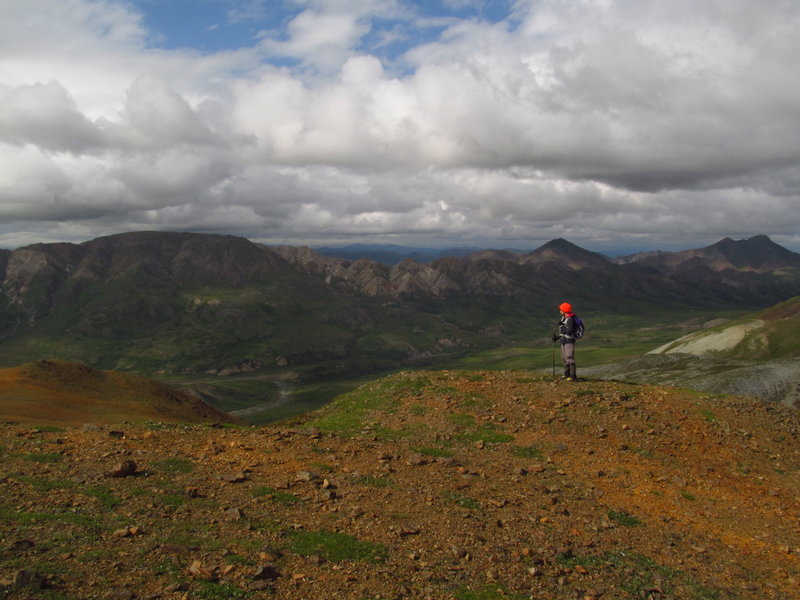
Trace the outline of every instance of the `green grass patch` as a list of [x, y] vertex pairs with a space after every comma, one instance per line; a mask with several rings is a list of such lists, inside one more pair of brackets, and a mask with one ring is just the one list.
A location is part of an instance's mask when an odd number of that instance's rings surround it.
[[289, 533], [289, 550], [302, 556], [318, 555], [332, 562], [339, 562], [347, 560], [374, 562], [385, 560], [389, 554], [385, 546], [360, 540], [347, 534], [327, 531], [298, 531]]
[[454, 596], [456, 600], [525, 600], [529, 598], [529, 595], [518, 593], [508, 593], [504, 587], [499, 585], [488, 584], [473, 590], [462, 589], [456, 592]]
[[72, 525], [98, 531], [102, 530], [108, 526], [101, 517], [85, 515], [81, 513], [67, 512], [28, 512], [18, 511], [9, 507], [0, 507], [0, 521], [13, 522], [23, 525], [27, 525], [48, 522], [54, 522], [66, 525]]
[[111, 489], [106, 486], [100, 486], [98, 487], [87, 487], [80, 491], [85, 495], [96, 498], [102, 507], [108, 510], [110, 510], [121, 504], [121, 500], [112, 494]]
[[330, 473], [334, 471], [333, 467], [327, 464], [321, 463], [312, 463], [311, 466], [316, 469], [323, 472], [328, 473]]
[[395, 484], [389, 477], [383, 476], [375, 477], [377, 476], [361, 475], [352, 479], [352, 482], [357, 485], [379, 488], [391, 487]]
[[696, 496], [686, 490], [681, 490], [680, 493], [681, 497], [687, 500], [692, 501], [696, 500]]
[[459, 401], [459, 405], [464, 408], [470, 409], [481, 408], [488, 408], [490, 405], [490, 401], [486, 398], [473, 394]]
[[455, 504], [460, 507], [475, 510], [482, 508], [479, 502], [463, 494], [456, 492], [449, 491], [444, 494], [446, 500]]
[[246, 599], [252, 597], [252, 593], [237, 586], [231, 583], [207, 581], [197, 581], [194, 585], [193, 596], [201, 600], [223, 600]]
[[655, 453], [652, 450], [644, 448], [633, 448], [632, 451], [637, 454], [643, 458], [650, 459], [655, 459], [656, 457]]
[[187, 459], [169, 458], [152, 462], [153, 467], [165, 474], [170, 474], [189, 473], [194, 470], [194, 466], [193, 462]]
[[419, 448], [414, 448], [414, 451], [427, 456], [442, 458], [449, 458], [454, 456], [455, 454], [453, 450], [447, 448], [433, 447], [421, 447]]
[[[365, 429], [368, 415], [374, 412], [394, 413], [399, 407], [399, 399], [415, 393], [426, 386], [429, 381], [429, 377], [405, 373], [401, 373], [370, 384], [364, 385], [340, 396], [322, 410], [321, 415], [310, 424], [327, 433], [336, 433], [350, 438], [361, 430]], [[384, 429], [381, 433], [388, 438], [398, 433]]]
[[627, 527], [633, 527], [641, 525], [641, 521], [636, 517], [626, 512], [609, 510], [607, 514], [610, 520], [620, 526]]
[[224, 542], [219, 539], [217, 530], [210, 523], [194, 520], [182, 520], [174, 522], [171, 528], [164, 536], [164, 543], [190, 547], [196, 547], [201, 548], [206, 551], [211, 551], [224, 547]]
[[95, 563], [99, 561], [105, 560], [109, 558], [109, 552], [104, 549], [92, 549], [82, 553], [77, 558], [78, 561], [84, 563]]
[[76, 487], [75, 483], [69, 480], [51, 479], [46, 479], [20, 474], [14, 474], [10, 476], [16, 480], [31, 486], [38, 491], [46, 492], [58, 489], [68, 489]]
[[228, 564], [231, 564], [247, 566], [256, 566], [256, 561], [247, 557], [236, 554], [228, 554], [223, 557], [223, 561]]
[[449, 416], [449, 421], [455, 425], [462, 427], [471, 427], [475, 426], [475, 418], [473, 415], [466, 413], [454, 413]]
[[717, 417], [713, 414], [713, 412], [707, 409], [701, 411], [701, 414], [706, 422], [709, 423], [713, 423], [717, 421]]
[[542, 459], [543, 455], [540, 449], [534, 446], [512, 446], [511, 451], [512, 455], [520, 458], [533, 459]]
[[463, 441], [474, 442], [482, 441], [486, 443], [502, 443], [509, 442], [514, 440], [514, 436], [502, 432], [497, 425], [489, 423], [483, 425], [474, 431], [462, 433], [455, 438]]
[[38, 463], [47, 464], [60, 463], [63, 459], [62, 455], [55, 453], [29, 453], [27, 454], [11, 454], [12, 457]]
[[188, 502], [188, 496], [181, 494], [164, 494], [158, 497], [157, 501], [161, 506], [174, 507], [182, 506]]
[[396, 429], [392, 429], [378, 425], [373, 425], [364, 430], [371, 432], [379, 441], [392, 441], [412, 437], [418, 434], [423, 428], [417, 426], [413, 426]]
[[278, 490], [270, 486], [255, 486], [251, 492], [253, 497], [267, 497], [275, 503], [288, 506], [299, 502], [299, 498], [293, 494], [284, 491]]
[[561, 554], [557, 556], [558, 563], [565, 567], [572, 568], [579, 565], [590, 570], [612, 569], [625, 574], [621, 588], [635, 598], [643, 597], [644, 592], [658, 584], [664, 589], [665, 595], [671, 595], [677, 583], [705, 590], [702, 595], [695, 594], [694, 598], [698, 600], [711, 600], [718, 596], [708, 595], [709, 589], [698, 586], [689, 578], [678, 570], [659, 564], [647, 556], [638, 553], [625, 551], [603, 553], [596, 555], [583, 555]]

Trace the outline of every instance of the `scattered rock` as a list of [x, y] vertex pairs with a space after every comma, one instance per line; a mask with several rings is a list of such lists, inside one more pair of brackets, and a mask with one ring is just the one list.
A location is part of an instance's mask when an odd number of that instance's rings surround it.
[[188, 568], [188, 573], [196, 579], [208, 581], [212, 581], [216, 578], [212, 569], [207, 568], [198, 560], [194, 560]]
[[268, 580], [273, 581], [278, 579], [280, 575], [278, 571], [274, 565], [268, 564], [258, 566], [253, 574], [253, 578], [257, 580]]
[[243, 515], [239, 508], [231, 508], [226, 510], [225, 510], [223, 514], [225, 519], [229, 521], [238, 521], [242, 519]]
[[133, 591], [124, 589], [117, 590], [113, 590], [104, 596], [104, 600], [134, 600], [137, 596]]
[[108, 477], [117, 478], [122, 478], [130, 476], [135, 475], [137, 470], [137, 465], [134, 461], [130, 460], [125, 460], [118, 464], [116, 468], [106, 474]]
[[427, 460], [423, 454], [417, 453], [413, 453], [409, 455], [407, 460], [407, 464], [413, 466], [421, 466], [427, 464]]
[[295, 480], [301, 482], [309, 482], [314, 480], [320, 477], [315, 473], [308, 471], [300, 471], [295, 474]]
[[137, 526], [132, 526], [118, 529], [111, 533], [111, 537], [118, 538], [122, 538], [134, 536], [143, 534], [143, 532], [141, 528]]
[[220, 476], [220, 480], [230, 483], [239, 483], [249, 480], [248, 476], [242, 471], [238, 471], [236, 472], [226, 473]]
[[268, 591], [272, 589], [272, 586], [269, 581], [263, 580], [255, 580], [248, 585], [248, 591]]
[[420, 532], [420, 528], [409, 525], [401, 525], [398, 532], [400, 537], [404, 537], [412, 535], [418, 535]]
[[258, 555], [261, 560], [271, 563], [276, 561], [281, 558], [283, 554], [280, 550], [273, 548], [265, 548]]

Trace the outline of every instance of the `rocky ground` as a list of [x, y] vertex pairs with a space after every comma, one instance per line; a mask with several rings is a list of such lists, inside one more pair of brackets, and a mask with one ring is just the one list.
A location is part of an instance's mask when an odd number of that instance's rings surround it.
[[6, 423], [0, 429], [0, 598], [133, 599], [317, 598], [475, 600], [516, 599], [791, 599], [800, 597], [800, 455], [797, 414], [789, 409], [744, 398], [711, 396], [666, 388], [599, 381], [556, 382], [523, 372], [444, 372], [402, 373], [357, 389], [316, 415], [273, 427], [210, 427], [151, 423], [55, 428]]

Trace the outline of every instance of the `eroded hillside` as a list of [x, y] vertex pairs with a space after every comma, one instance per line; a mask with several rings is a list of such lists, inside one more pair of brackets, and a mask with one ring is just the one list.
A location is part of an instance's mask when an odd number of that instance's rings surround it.
[[529, 372], [442, 372], [403, 373], [363, 386], [303, 420], [274, 427], [221, 428], [167, 425], [125, 425], [54, 430], [9, 424], [2, 426], [0, 577], [5, 597], [16, 598], [374, 598], [490, 599], [495, 598], [573, 598], [790, 599], [800, 595], [800, 455], [796, 412], [744, 398], [702, 396], [674, 389], [594, 381], [567, 383], [532, 377]]
[[185, 392], [159, 382], [131, 374], [97, 370], [82, 364], [53, 360], [40, 360], [17, 367], [0, 369], [0, 420], [55, 426], [89, 422], [100, 424], [112, 424], [124, 421], [142, 422], [147, 420], [184, 423], [234, 423], [239, 421]]

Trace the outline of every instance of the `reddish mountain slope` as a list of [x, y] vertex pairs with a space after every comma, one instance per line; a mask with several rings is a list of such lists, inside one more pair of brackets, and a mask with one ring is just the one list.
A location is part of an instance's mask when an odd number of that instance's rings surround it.
[[134, 375], [93, 369], [77, 363], [43, 360], [13, 368], [0, 369], [0, 420], [28, 422], [40, 425], [60, 424], [109, 423], [150, 420], [193, 423], [236, 422], [234, 418], [215, 409], [194, 397], [164, 384]]

